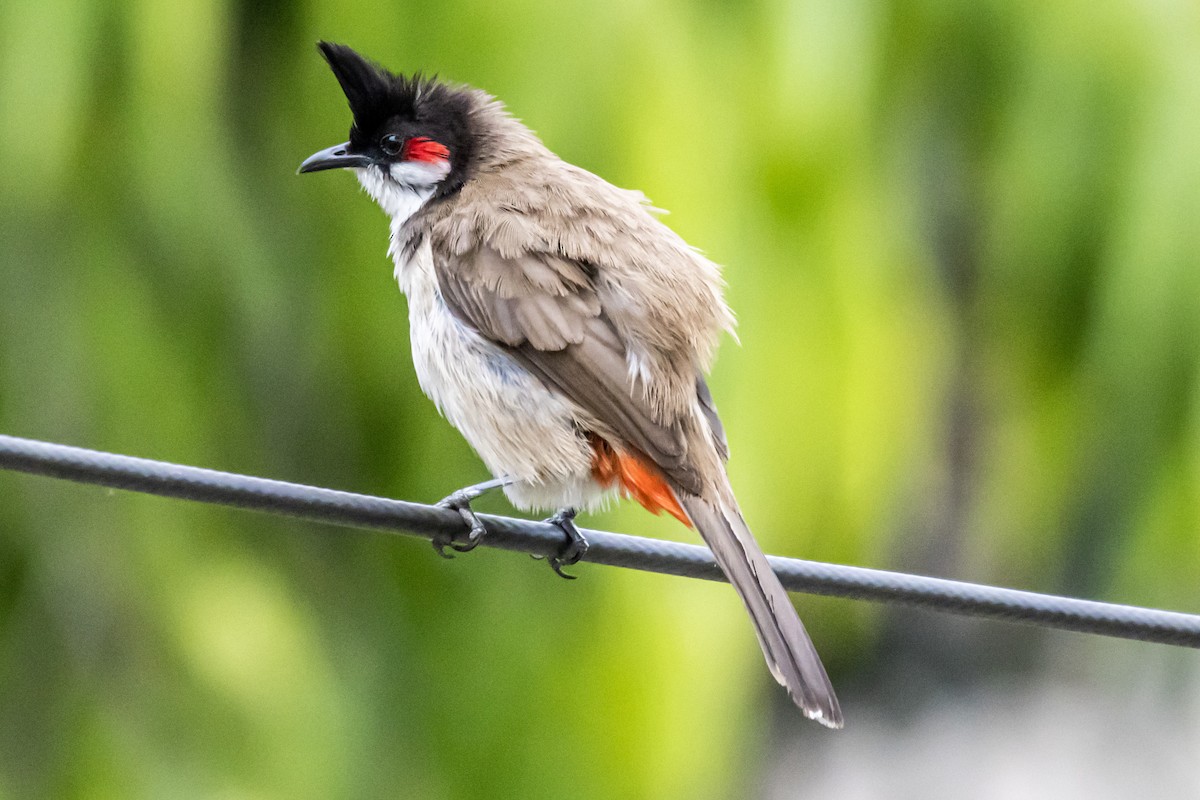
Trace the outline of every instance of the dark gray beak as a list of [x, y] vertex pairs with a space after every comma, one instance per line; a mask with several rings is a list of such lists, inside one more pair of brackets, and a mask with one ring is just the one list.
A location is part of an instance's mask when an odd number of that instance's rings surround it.
[[330, 169], [364, 167], [371, 165], [372, 161], [368, 156], [351, 152], [350, 143], [346, 142], [320, 151], [307, 158], [300, 166], [298, 170], [300, 174]]

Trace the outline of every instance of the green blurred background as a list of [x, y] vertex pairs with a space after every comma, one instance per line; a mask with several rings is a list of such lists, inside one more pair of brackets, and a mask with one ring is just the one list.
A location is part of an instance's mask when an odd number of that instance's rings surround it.
[[[425, 502], [488, 476], [467, 446], [420, 394], [409, 360], [405, 304], [391, 277], [385, 218], [346, 174], [296, 177], [302, 157], [345, 138], [349, 112], [313, 43], [320, 37], [348, 43], [396, 70], [435, 72], [491, 90], [563, 157], [650, 197], [682, 235], [725, 267], [743, 346], [726, 341], [712, 381], [733, 444], [732, 477], [750, 522], [768, 551], [1185, 610], [1200, 610], [1200, 374], [1200, 6], [1191, 1], [865, 0], [585, 2], [571, 1], [6, 0], [0, 7], [0, 432]], [[1200, 672], [1190, 652], [798, 596], [797, 601], [842, 693], [849, 729], [834, 735], [800, 719], [764, 669], [750, 629], [729, 587], [584, 565], [570, 584], [525, 557], [485, 550], [445, 563], [422, 542], [0, 473], [0, 798], [686, 798], [830, 795], [844, 797], [1072, 797], [1086, 774], [1102, 788], [1174, 780], [1174, 797], [1199, 796]], [[681, 526], [624, 507], [587, 525], [687, 539]]]

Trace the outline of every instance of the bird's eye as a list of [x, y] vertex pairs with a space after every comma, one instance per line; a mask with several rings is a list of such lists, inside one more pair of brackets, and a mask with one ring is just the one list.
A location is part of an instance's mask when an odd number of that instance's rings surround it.
[[379, 144], [381, 150], [389, 156], [396, 156], [402, 152], [404, 144], [403, 138], [396, 134], [389, 134], [382, 137]]

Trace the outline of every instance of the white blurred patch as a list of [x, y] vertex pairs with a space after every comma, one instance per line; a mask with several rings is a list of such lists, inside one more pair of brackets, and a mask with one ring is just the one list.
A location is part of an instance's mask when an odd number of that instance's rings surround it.
[[903, 711], [843, 692], [847, 728], [834, 734], [820, 729], [786, 709], [794, 736], [779, 738], [762, 795], [769, 800], [834, 796], [842, 800], [962, 800], [1028, 800], [1158, 798], [1200, 798], [1200, 773], [1195, 766], [1200, 747], [1200, 673], [1193, 654], [1160, 646], [1103, 641], [1078, 649], [1080, 658], [1059, 660], [1058, 680], [1040, 674], [1034, 683], [984, 685], [971, 692], [951, 692], [923, 707]]

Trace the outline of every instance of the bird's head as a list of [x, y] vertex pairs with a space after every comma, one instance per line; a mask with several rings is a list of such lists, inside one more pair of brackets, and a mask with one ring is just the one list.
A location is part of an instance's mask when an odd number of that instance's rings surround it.
[[353, 169], [366, 190], [392, 217], [409, 214], [414, 197], [422, 202], [456, 192], [469, 177], [476, 147], [472, 116], [479, 102], [472, 89], [454, 87], [417, 74], [411, 77], [394, 74], [343, 45], [321, 42], [318, 46], [335, 75], [349, 103], [353, 118], [348, 141], [315, 153], [301, 164], [299, 173], [339, 168]]

